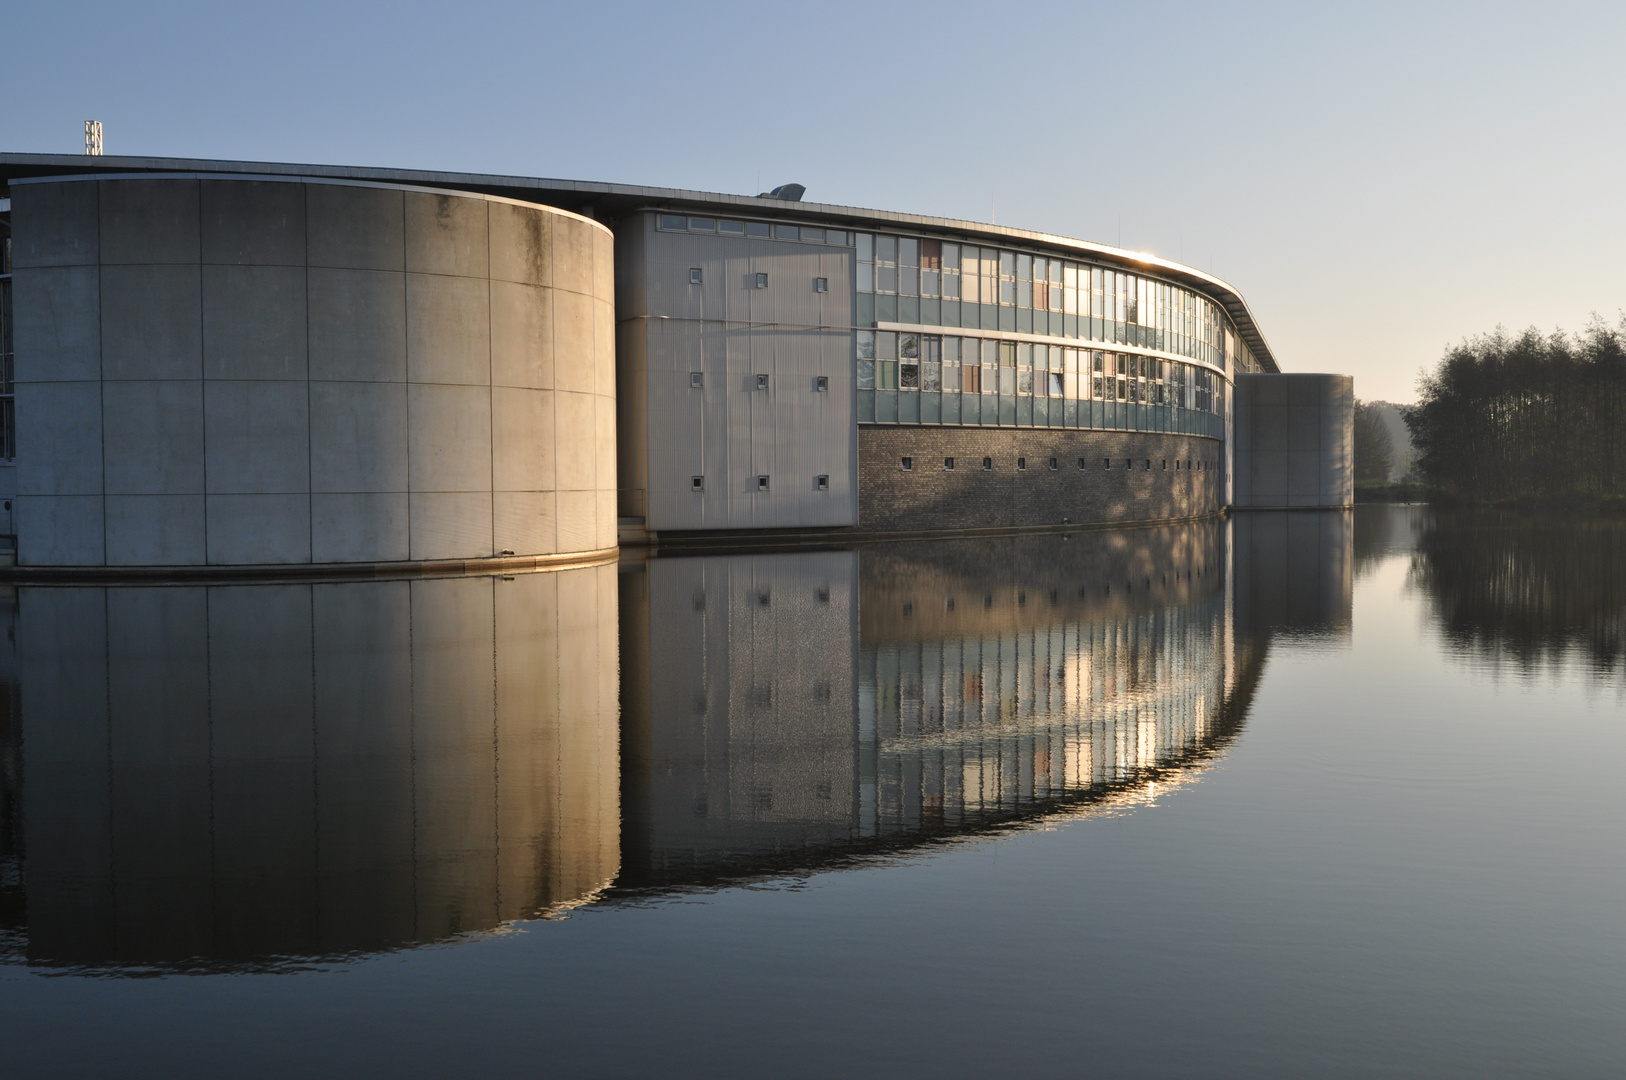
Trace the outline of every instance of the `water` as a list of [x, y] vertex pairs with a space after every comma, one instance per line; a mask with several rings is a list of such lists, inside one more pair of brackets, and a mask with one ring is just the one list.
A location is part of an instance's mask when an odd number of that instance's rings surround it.
[[1626, 1070], [1626, 789], [1618, 778], [1626, 734], [1626, 527], [1441, 515], [1420, 507], [1361, 507], [1355, 515], [1251, 515], [1181, 528], [683, 558], [505, 579], [194, 588], [21, 589], [10, 616], [0, 861], [0, 1056], [6, 1075], [553, 1075], [890, 1074], [1617, 1076]]

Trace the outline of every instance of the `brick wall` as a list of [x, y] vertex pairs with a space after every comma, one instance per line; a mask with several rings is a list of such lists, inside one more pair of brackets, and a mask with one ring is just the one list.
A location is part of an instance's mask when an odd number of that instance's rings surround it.
[[[1222, 443], [1206, 437], [1140, 432], [934, 427], [859, 427], [859, 484], [860, 530], [905, 531], [1166, 520], [1195, 517], [1220, 511]], [[954, 458], [954, 469], [945, 469], [945, 458]], [[984, 470], [983, 458], [992, 458], [992, 468]], [[904, 457], [910, 457], [912, 468], [902, 468]], [[1026, 468], [1018, 469], [1018, 458], [1025, 458]]]

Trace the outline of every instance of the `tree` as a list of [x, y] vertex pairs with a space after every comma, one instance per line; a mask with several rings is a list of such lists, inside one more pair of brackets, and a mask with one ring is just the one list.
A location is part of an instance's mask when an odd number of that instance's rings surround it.
[[1387, 483], [1393, 467], [1393, 449], [1392, 440], [1379, 409], [1374, 403], [1356, 401], [1353, 424], [1354, 473], [1356, 483]]

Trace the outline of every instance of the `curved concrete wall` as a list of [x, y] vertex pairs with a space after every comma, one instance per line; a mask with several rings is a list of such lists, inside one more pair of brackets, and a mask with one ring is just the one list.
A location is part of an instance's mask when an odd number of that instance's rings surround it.
[[1353, 379], [1342, 374], [1238, 374], [1234, 386], [1234, 491], [1232, 505], [1237, 509], [1345, 508], [1353, 505]]
[[136, 566], [371, 563], [602, 551], [616, 546], [613, 241], [604, 226], [564, 211], [480, 195], [373, 184], [169, 175], [34, 181], [14, 184], [19, 562], [27, 565]]

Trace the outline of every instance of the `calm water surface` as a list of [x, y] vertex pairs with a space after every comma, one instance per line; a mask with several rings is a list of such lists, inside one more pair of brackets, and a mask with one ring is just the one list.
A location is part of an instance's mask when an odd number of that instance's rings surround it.
[[1626, 1064], [1626, 527], [1442, 515], [1420, 507], [1363, 507], [1350, 515], [1260, 515], [1165, 529], [654, 560], [513, 578], [196, 588], [21, 588], [4, 613], [0, 786], [0, 1070], [6, 1075], [828, 1075], [1623, 1076]]

